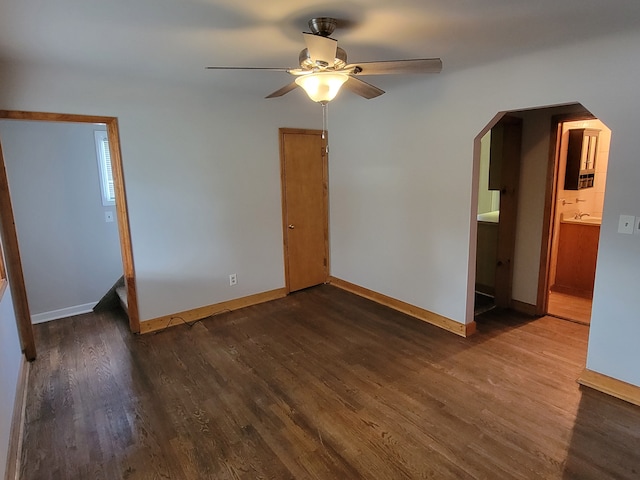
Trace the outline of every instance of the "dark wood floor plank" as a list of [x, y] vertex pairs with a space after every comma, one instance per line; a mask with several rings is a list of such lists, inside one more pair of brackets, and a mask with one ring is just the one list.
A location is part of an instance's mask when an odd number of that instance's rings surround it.
[[125, 317], [115, 312], [83, 315], [35, 326], [39, 355], [30, 372], [21, 478], [26, 479], [359, 479], [529, 479], [638, 478], [640, 470], [640, 408], [578, 386], [575, 380], [584, 367], [589, 327], [549, 317], [533, 319], [508, 312], [491, 311], [478, 318], [478, 335], [465, 339], [328, 285], [294, 293], [286, 298], [209, 318], [190, 327], [181, 326], [145, 336], [130, 335]]

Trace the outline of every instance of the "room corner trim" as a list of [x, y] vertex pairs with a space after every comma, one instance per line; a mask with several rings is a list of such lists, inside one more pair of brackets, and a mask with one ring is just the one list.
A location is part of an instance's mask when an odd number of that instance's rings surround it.
[[470, 324], [463, 324], [455, 321], [443, 316], [385, 295], [368, 289], [335, 277], [329, 277], [328, 283], [337, 287], [391, 308], [463, 337], [468, 337], [476, 332], [476, 324], [473, 320]]
[[23, 354], [21, 362], [18, 378], [15, 398], [12, 418], [11, 423], [5, 475], [5, 480], [17, 480], [19, 477], [25, 421], [28, 380], [30, 365]]
[[285, 297], [287, 293], [285, 288], [282, 288], [273, 290], [243, 297], [230, 300], [186, 311], [160, 317], [140, 322], [140, 333], [144, 334], [162, 330], [166, 328], [193, 322], [225, 312], [231, 311]]
[[577, 380], [579, 384], [599, 391], [623, 400], [638, 406], [640, 406], [640, 387], [630, 384], [585, 368]]

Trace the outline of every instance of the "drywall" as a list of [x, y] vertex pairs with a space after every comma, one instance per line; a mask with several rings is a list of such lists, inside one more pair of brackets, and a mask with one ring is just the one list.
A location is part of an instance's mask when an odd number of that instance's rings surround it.
[[0, 300], [0, 478], [5, 478], [6, 465], [12, 419], [18, 379], [22, 357], [10, 290], [8, 287]]
[[0, 134], [11, 193], [30, 311], [34, 320], [47, 320], [89, 311], [123, 273], [116, 222], [105, 222], [105, 212], [110, 211], [115, 215], [115, 207], [104, 207], [101, 200], [94, 130], [105, 130], [105, 125], [24, 121], [0, 120]]
[[[474, 237], [472, 201], [474, 191], [473, 170], [473, 140], [497, 112], [579, 102], [606, 123], [613, 131], [594, 303], [588, 365], [593, 370], [639, 385], [640, 373], [634, 366], [640, 361], [640, 354], [631, 339], [639, 337], [640, 323], [632, 291], [640, 286], [640, 238], [617, 234], [617, 215], [640, 209], [639, 163], [640, 138], [631, 131], [640, 119], [636, 90], [640, 80], [640, 54], [634, 47], [640, 40], [639, 34], [626, 34], [558, 48], [450, 74], [444, 73], [434, 78], [406, 81], [403, 87], [389, 92], [374, 103], [351, 100], [336, 104], [332, 116], [331, 203], [332, 275], [460, 321], [470, 321], [472, 297], [468, 293], [468, 276], [474, 269], [470, 255], [470, 237]], [[537, 277], [537, 261], [532, 257], [529, 267]], [[594, 70], [593, 58], [606, 59]], [[539, 224], [531, 235], [539, 236]], [[611, 73], [625, 70], [625, 76]]]
[[[67, 68], [17, 67], [0, 71], [6, 75], [1, 84], [9, 86], [0, 93], [0, 107], [8, 109], [104, 115], [118, 118], [141, 321], [284, 287], [284, 273], [278, 127], [321, 128], [322, 108], [304, 99], [303, 92], [292, 92], [287, 98], [268, 100], [216, 91], [214, 85], [206, 89], [183, 85], [162, 85], [142, 79], [74, 71]], [[238, 285], [229, 287], [228, 275], [237, 273]]]
[[[389, 92], [372, 102], [342, 94], [331, 107], [330, 205], [332, 275], [464, 323], [471, 320], [472, 294], [467, 287], [474, 272], [475, 216], [472, 199], [478, 193], [473, 177], [473, 140], [497, 112], [579, 102], [604, 121], [613, 131], [594, 305], [588, 367], [600, 372], [640, 386], [639, 353], [632, 340], [640, 336], [640, 325], [633, 293], [640, 282], [640, 237], [617, 235], [617, 215], [640, 209], [639, 168], [640, 136], [633, 130], [640, 120], [636, 88], [640, 81], [640, 32], [553, 48], [450, 74], [445, 70], [441, 75], [374, 81]], [[276, 102], [246, 97], [241, 90], [202, 90], [49, 67], [14, 66], [4, 71], [1, 108], [118, 116], [142, 318], [144, 319], [283, 286], [283, 272], [277, 127], [318, 127], [319, 109], [294, 92]], [[228, 273], [238, 273], [238, 286], [228, 287]]]

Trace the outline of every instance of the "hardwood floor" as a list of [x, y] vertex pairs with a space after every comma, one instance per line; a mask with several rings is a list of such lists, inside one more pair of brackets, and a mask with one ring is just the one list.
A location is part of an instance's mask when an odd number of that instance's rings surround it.
[[572, 295], [553, 291], [550, 291], [547, 312], [551, 315], [589, 325], [590, 324], [592, 305], [592, 299]]
[[588, 327], [550, 317], [533, 320], [509, 313], [493, 311], [476, 318], [479, 332], [467, 340], [328, 285], [295, 293], [286, 298], [210, 318], [190, 327], [182, 326], [142, 337], [129, 334], [125, 317], [111, 313], [85, 315], [35, 326], [39, 357], [31, 368], [21, 479], [357, 479], [433, 478], [438, 479], [571, 479], [638, 478], [640, 474], [640, 408], [589, 389], [580, 389], [575, 380], [584, 367]]

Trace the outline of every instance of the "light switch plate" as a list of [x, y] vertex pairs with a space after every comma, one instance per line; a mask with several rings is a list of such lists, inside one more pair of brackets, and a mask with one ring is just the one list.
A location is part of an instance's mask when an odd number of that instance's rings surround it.
[[104, 212], [105, 216], [105, 222], [113, 222], [114, 220], [113, 212], [111, 211], [106, 211]]
[[620, 215], [618, 233], [629, 234], [633, 234], [635, 226], [636, 217], [628, 215]]
[[640, 235], [640, 216], [636, 216], [635, 219], [635, 227], [634, 232], [636, 235]]

